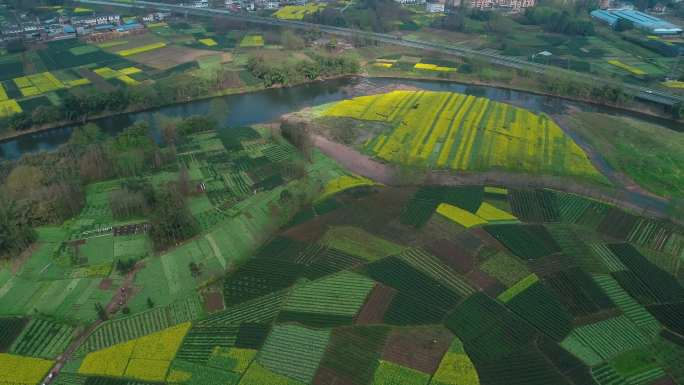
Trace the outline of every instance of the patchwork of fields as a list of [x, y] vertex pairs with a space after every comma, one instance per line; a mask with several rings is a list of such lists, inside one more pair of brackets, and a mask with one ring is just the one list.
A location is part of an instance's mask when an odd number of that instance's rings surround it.
[[[681, 263], [684, 252], [683, 229], [664, 221], [641, 217], [601, 202], [551, 190], [519, 190], [494, 186], [397, 188], [383, 187], [355, 175], [329, 175], [312, 204], [313, 213], [285, 225], [281, 232], [218, 282], [225, 309], [207, 309], [205, 296], [198, 295], [178, 263], [193, 260], [213, 271], [225, 269], [216, 253], [226, 256], [237, 237], [220, 244], [214, 225], [208, 225], [206, 236], [167, 254], [149, 259], [139, 278], [146, 296], [155, 295], [156, 307], [102, 323], [86, 340], [57, 379], [57, 384], [100, 383], [95, 381], [141, 381], [147, 384], [329, 384], [339, 382], [364, 385], [386, 384], [457, 385], [497, 384], [580, 385], [682, 383], [684, 375], [677, 364], [684, 358], [681, 319], [684, 303]], [[9, 353], [7, 360], [53, 359], [73, 337], [74, 328], [48, 319], [8, 317], [1, 319], [0, 349]], [[180, 157], [200, 174], [218, 172], [222, 168], [200, 156], [202, 149], [232, 148], [241, 142], [254, 153], [264, 150], [254, 146], [254, 134], [243, 131], [243, 140], [221, 142], [214, 133], [200, 134], [182, 148], [193, 148], [193, 158]], [[90, 204], [96, 208], [101, 187], [92, 188]], [[60, 233], [43, 231], [43, 240], [59, 239]], [[215, 263], [201, 258], [212, 252]]]
[[414, 165], [425, 165], [433, 168], [474, 171], [498, 169], [552, 175], [572, 176], [601, 181], [605, 180], [591, 163], [584, 151], [551, 120], [545, 114], [537, 115], [520, 108], [478, 97], [444, 92], [418, 91], [395, 91], [385, 94], [359, 97], [335, 103], [322, 113], [322, 117], [349, 118], [387, 123], [390, 128], [376, 133], [363, 146], [364, 151], [386, 161]]

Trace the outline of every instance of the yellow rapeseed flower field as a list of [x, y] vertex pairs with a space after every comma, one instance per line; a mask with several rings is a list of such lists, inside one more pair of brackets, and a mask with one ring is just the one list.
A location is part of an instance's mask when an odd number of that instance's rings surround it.
[[332, 180], [328, 182], [324, 188], [323, 192], [319, 198], [319, 200], [323, 200], [342, 191], [352, 188], [363, 186], [372, 186], [378, 184], [370, 179], [356, 175], [343, 175]]
[[54, 364], [53, 361], [36, 358], [0, 353], [0, 384], [25, 385], [34, 385], [40, 382], [47, 374]]
[[395, 163], [425, 165], [433, 168], [472, 171], [480, 171], [496, 169], [553, 175], [577, 176], [603, 182], [607, 181], [592, 164], [584, 151], [554, 122], [544, 114], [536, 114], [521, 108], [479, 97], [446, 92], [400, 90], [384, 94], [357, 97], [332, 104], [321, 114], [326, 117], [343, 117], [388, 123], [389, 128], [379, 133], [363, 145], [365, 151], [381, 159]]
[[489, 222], [512, 221], [517, 220], [517, 217], [486, 202], [483, 202], [478, 209], [475, 214], [479, 217]]
[[459, 224], [467, 228], [479, 225], [486, 224], [487, 221], [470, 212], [456, 206], [451, 205], [446, 203], [441, 203], [437, 208], [437, 213], [441, 214], [454, 222]]
[[173, 359], [191, 325], [190, 321], [167, 329], [90, 353], [85, 357], [79, 369], [79, 374], [90, 375], [98, 375], [129, 378], [148, 381], [155, 381], [160, 382], [164, 380]]
[[118, 54], [123, 57], [126, 57], [146, 52], [162, 48], [166, 46], [166, 43], [162, 42], [157, 42], [159, 43], [154, 43], [141, 46], [116, 52]]

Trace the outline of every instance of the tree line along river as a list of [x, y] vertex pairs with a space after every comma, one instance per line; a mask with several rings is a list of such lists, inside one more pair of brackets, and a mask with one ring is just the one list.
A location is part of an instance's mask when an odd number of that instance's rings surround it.
[[[449, 82], [384, 78], [371, 78], [349, 77], [315, 82], [286, 88], [274, 88], [249, 93], [237, 94], [167, 106], [145, 111], [128, 113], [102, 118], [94, 121], [107, 133], [116, 134], [131, 124], [146, 120], [157, 133], [158, 116], [163, 116], [183, 118], [194, 115], [209, 115], [218, 120], [221, 127], [235, 127], [272, 121], [285, 114], [307, 107], [336, 101], [366, 93], [374, 93], [381, 89], [400, 85], [427, 90], [456, 92], [489, 98], [493, 100], [509, 103], [539, 113], [558, 114], [573, 107], [581, 110], [633, 116], [660, 124], [675, 130], [682, 131], [682, 126], [676, 122], [606, 107], [571, 101], [560, 98], [487, 86], [471, 85]], [[0, 159], [17, 159], [27, 153], [53, 150], [68, 140], [76, 124], [39, 132], [31, 133], [0, 142]]]

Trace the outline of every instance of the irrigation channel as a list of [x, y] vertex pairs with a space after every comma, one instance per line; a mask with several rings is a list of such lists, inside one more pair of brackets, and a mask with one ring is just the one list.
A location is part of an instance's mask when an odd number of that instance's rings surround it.
[[[449, 82], [422, 80], [350, 77], [316, 82], [285, 88], [274, 88], [248, 93], [231, 95], [162, 107], [155, 109], [106, 117], [95, 121], [106, 133], [115, 134], [135, 122], [148, 121], [156, 133], [158, 117], [162, 115], [181, 118], [196, 115], [210, 115], [219, 120], [221, 127], [233, 127], [274, 121], [284, 114], [299, 110], [306, 107], [327, 103], [359, 95], [376, 93], [380, 90], [402, 85], [419, 89], [457, 92], [484, 97], [508, 103], [537, 112], [557, 114], [572, 108], [587, 111], [603, 112], [618, 115], [627, 115], [661, 124], [675, 130], [682, 130], [681, 125], [676, 122], [612, 108], [571, 101], [560, 98], [487, 86], [471, 85]], [[53, 150], [68, 140], [75, 125], [70, 125], [45, 131], [32, 133], [0, 142], [0, 159], [16, 159], [27, 153]]]

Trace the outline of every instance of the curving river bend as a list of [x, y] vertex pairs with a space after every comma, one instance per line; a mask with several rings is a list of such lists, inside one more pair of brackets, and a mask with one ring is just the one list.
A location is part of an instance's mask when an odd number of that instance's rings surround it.
[[[486, 86], [470, 85], [449, 82], [384, 78], [366, 78], [352, 77], [315, 82], [286, 88], [276, 88], [241, 94], [237, 94], [162, 107], [156, 109], [113, 116], [99, 119], [95, 121], [106, 133], [114, 134], [133, 123], [146, 120], [155, 129], [160, 115], [175, 117], [187, 117], [193, 115], [210, 115], [220, 121], [222, 127], [241, 126], [272, 121], [284, 114], [310, 106], [327, 103], [366, 93], [374, 93], [379, 89], [400, 85], [429, 90], [450, 91], [485, 97], [495, 100], [505, 102], [537, 112], [544, 112], [550, 114], [559, 114], [571, 108], [583, 110], [635, 116], [641, 119], [652, 121], [676, 130], [683, 130], [677, 123], [666, 120], [628, 112], [612, 108], [571, 101], [560, 98]], [[33, 133], [0, 142], [0, 159], [16, 159], [27, 153], [53, 150], [68, 140], [75, 125], [71, 125], [41, 132]]]

